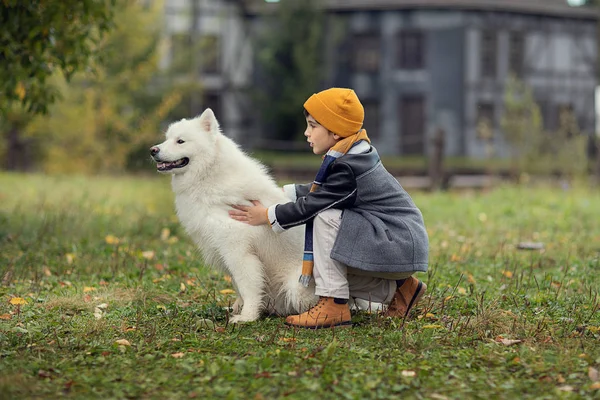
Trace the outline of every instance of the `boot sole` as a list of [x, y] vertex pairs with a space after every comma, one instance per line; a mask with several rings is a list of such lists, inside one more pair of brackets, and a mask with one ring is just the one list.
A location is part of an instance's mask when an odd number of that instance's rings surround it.
[[336, 324], [332, 325], [314, 326], [297, 325], [284, 322], [284, 324], [288, 327], [299, 328], [315, 330], [321, 329], [342, 328], [348, 328], [352, 327], [352, 322], [350, 321], [346, 321]]
[[400, 314], [391, 314], [387, 311], [382, 314], [385, 317], [390, 317], [403, 318], [407, 317], [414, 306], [418, 303], [425, 292], [428, 286], [421, 281], [418, 282], [417, 288], [412, 298], [407, 307], [407, 310], [404, 315]]
[[419, 283], [417, 287], [417, 289], [407, 308], [407, 310], [404, 316], [405, 317], [409, 314], [412, 309], [414, 305], [418, 303], [425, 292], [427, 288], [426, 284], [422, 283], [424, 282], [419, 281]]

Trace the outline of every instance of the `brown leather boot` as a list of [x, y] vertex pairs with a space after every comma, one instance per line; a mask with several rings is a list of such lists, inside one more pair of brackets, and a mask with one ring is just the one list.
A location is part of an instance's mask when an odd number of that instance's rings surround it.
[[312, 308], [306, 312], [299, 315], [293, 315], [286, 318], [285, 324], [289, 326], [311, 329], [334, 328], [343, 328], [351, 326], [351, 316], [348, 304], [338, 304], [334, 302], [334, 298], [330, 297], [320, 297], [319, 302]]
[[389, 305], [388, 309], [382, 315], [386, 317], [398, 317], [403, 318], [407, 316], [410, 311], [418, 302], [426, 290], [427, 286], [421, 281], [411, 276], [405, 280], [405, 281], [401, 286], [397, 288], [393, 298]]

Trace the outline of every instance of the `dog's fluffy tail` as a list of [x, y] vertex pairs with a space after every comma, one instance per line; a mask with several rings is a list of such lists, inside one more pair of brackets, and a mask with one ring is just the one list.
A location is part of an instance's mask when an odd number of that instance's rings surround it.
[[305, 312], [317, 303], [318, 297], [314, 294], [315, 290], [314, 281], [312, 281], [308, 287], [304, 287], [298, 280], [298, 276], [294, 275], [286, 278], [280, 290], [278, 298], [283, 300], [282, 309], [280, 312], [286, 315], [301, 313]]

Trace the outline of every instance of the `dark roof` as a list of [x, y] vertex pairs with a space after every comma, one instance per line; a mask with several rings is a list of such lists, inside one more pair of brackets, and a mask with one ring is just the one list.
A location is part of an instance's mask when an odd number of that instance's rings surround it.
[[[569, 6], [566, 0], [319, 0], [325, 8], [332, 11], [375, 10], [429, 9], [452, 9], [486, 11], [497, 11], [570, 18], [597, 19], [600, 15], [599, 9], [594, 7], [577, 7]], [[263, 0], [245, 0], [253, 12], [265, 11], [276, 6], [277, 3], [267, 3]]]

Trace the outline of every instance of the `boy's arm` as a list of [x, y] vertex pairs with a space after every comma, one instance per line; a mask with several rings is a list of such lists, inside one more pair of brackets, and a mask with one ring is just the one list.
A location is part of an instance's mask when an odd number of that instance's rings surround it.
[[275, 205], [268, 208], [268, 218], [273, 230], [280, 232], [286, 229], [303, 224], [315, 217], [318, 213], [330, 208], [346, 208], [352, 205], [356, 198], [356, 182], [354, 174], [350, 166], [345, 163], [334, 163], [325, 182], [314, 192], [309, 192], [304, 196], [298, 197], [296, 201], [288, 203]]
[[283, 190], [286, 195], [291, 201], [296, 202], [297, 198], [305, 196], [309, 193], [312, 183], [306, 184], [288, 184], [283, 186]]

